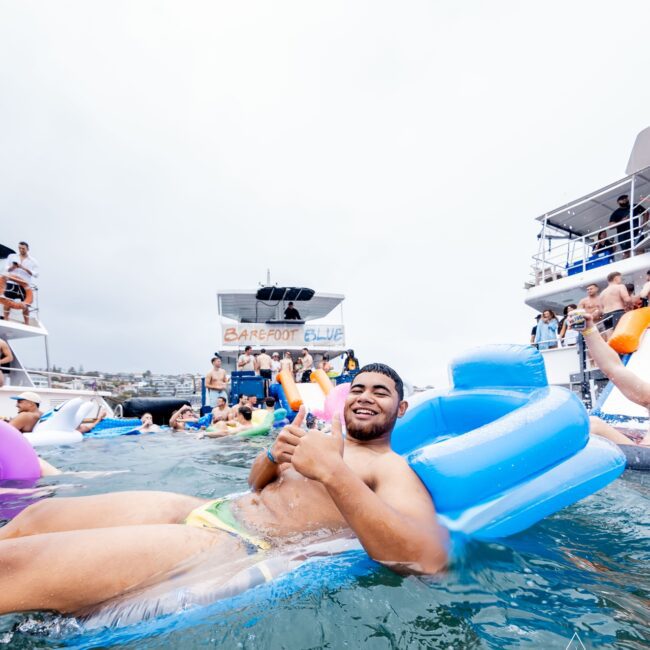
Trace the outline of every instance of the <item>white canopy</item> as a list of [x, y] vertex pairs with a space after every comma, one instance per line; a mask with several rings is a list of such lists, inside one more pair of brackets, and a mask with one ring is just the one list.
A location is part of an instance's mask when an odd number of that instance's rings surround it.
[[[561, 231], [579, 236], [587, 235], [602, 228], [608, 223], [611, 213], [618, 208], [617, 197], [623, 194], [628, 194], [632, 203], [636, 204], [650, 195], [650, 166], [645, 168], [607, 186], [538, 217], [537, 220], [542, 222], [546, 221], [548, 225]], [[650, 207], [650, 200], [645, 200], [644, 205]], [[634, 190], [632, 195], [632, 184]]]

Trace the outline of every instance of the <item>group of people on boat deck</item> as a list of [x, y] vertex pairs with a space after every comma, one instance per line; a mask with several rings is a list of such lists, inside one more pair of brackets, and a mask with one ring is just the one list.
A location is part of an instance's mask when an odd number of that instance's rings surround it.
[[559, 322], [553, 310], [549, 309], [536, 316], [537, 324], [532, 327], [530, 344], [542, 350], [564, 346], [576, 345], [578, 338], [578, 333], [570, 327], [569, 313], [576, 309], [583, 309], [593, 317], [595, 323], [599, 323], [604, 330], [613, 330], [625, 312], [647, 306], [650, 293], [650, 269], [646, 274], [646, 281], [637, 295], [633, 283], [624, 284], [621, 272], [614, 271], [607, 276], [608, 286], [601, 292], [599, 285], [594, 282], [586, 287], [586, 296], [581, 299], [577, 305], [572, 303], [566, 306], [563, 311], [563, 317]]
[[[297, 382], [309, 382], [313, 369], [320, 369], [329, 374], [334, 372], [329, 355], [325, 353], [315, 364], [312, 356], [307, 347], [303, 348], [300, 354], [294, 361], [291, 351], [285, 351], [281, 359], [280, 352], [273, 352], [270, 356], [263, 347], [258, 354], [254, 352], [252, 346], [247, 345], [237, 361], [237, 370], [252, 372], [270, 382], [275, 382], [280, 371], [284, 371], [294, 376]], [[216, 354], [211, 360], [212, 367], [205, 377], [206, 397], [207, 404], [213, 407], [217, 406], [219, 398], [223, 398], [227, 404], [229, 398], [228, 385], [230, 379], [222, 365], [222, 358]], [[354, 374], [359, 368], [359, 362], [351, 348], [346, 353], [342, 370], [343, 374]]]

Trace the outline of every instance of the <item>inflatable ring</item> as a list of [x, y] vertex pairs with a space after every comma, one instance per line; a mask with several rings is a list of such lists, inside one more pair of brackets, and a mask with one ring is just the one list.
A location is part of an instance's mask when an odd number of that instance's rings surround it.
[[38, 456], [31, 445], [21, 432], [6, 422], [0, 421], [0, 480], [31, 479], [40, 478], [41, 472]]

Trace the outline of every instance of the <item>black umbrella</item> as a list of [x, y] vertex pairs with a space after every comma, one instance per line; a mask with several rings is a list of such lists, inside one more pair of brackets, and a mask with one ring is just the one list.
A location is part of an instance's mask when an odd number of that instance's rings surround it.
[[8, 247], [1, 244], [0, 245], [0, 259], [5, 259], [10, 255], [15, 253], [16, 252], [12, 249]]

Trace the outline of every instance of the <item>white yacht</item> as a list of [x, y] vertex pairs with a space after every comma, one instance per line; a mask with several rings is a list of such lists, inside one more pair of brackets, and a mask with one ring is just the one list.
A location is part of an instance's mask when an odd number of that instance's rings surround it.
[[[16, 402], [11, 398], [27, 390], [37, 392], [42, 399], [40, 406], [41, 411], [45, 412], [58, 406], [71, 398], [78, 397], [96, 402], [112, 414], [112, 410], [103, 398], [109, 397], [111, 393], [86, 389], [80, 377], [66, 376], [67, 381], [57, 386], [52, 377], [61, 378], [62, 374], [50, 372], [50, 367], [48, 344], [48, 332], [40, 319], [38, 307], [38, 291], [34, 290], [34, 301], [30, 309], [28, 323], [24, 323], [22, 311], [10, 310], [9, 319], [0, 319], [0, 337], [8, 343], [12, 351], [14, 358], [4, 375], [4, 385], [0, 387], [0, 416], [12, 418], [16, 413]], [[46, 371], [26, 368], [21, 361], [17, 352], [17, 342], [27, 338], [43, 339]], [[3, 250], [11, 250], [3, 246]]]
[[[563, 311], [568, 304], [577, 304], [586, 294], [586, 286], [595, 283], [602, 289], [607, 285], [607, 275], [614, 271], [621, 272], [625, 284], [634, 284], [635, 291], [639, 291], [646, 280], [646, 274], [650, 269], [650, 222], [645, 214], [639, 214], [643, 208], [650, 208], [650, 127], [638, 134], [626, 171], [626, 176], [608, 185], [537, 217], [540, 227], [537, 252], [533, 256], [530, 276], [525, 285], [526, 293], [525, 303], [540, 313], [546, 309], [552, 309], [560, 319]], [[542, 350], [550, 382], [580, 389], [587, 405], [595, 402], [598, 384], [606, 383], [602, 373], [588, 366], [580, 337], [577, 345]], [[612, 213], [620, 207], [617, 200], [622, 194], [629, 197], [629, 208], [623, 221], [618, 222], [617, 227], [609, 225]], [[640, 371], [650, 381], [650, 362]], [[630, 413], [636, 409], [629, 403], [620, 407], [625, 412]], [[650, 349], [650, 337], [646, 334], [642, 347]]]
[[[294, 361], [299, 355], [303, 347], [307, 347], [315, 363], [325, 354], [329, 355], [330, 360], [334, 360], [346, 351], [345, 328], [343, 322], [343, 303], [345, 298], [342, 294], [318, 293], [311, 289], [302, 287], [263, 286], [256, 290], [221, 291], [217, 294], [220, 329], [220, 345], [217, 351], [222, 358], [224, 367], [229, 372], [235, 370], [238, 356], [248, 344], [258, 351], [263, 348], [270, 354], [276, 351], [283, 355], [285, 351], [291, 352]], [[285, 319], [285, 311], [291, 301], [301, 318]]]

